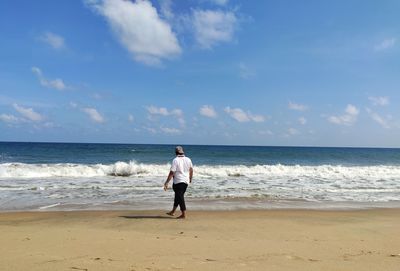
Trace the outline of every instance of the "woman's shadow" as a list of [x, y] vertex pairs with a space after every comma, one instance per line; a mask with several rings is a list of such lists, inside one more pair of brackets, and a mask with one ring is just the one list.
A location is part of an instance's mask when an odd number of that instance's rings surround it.
[[152, 215], [123, 215], [125, 216], [120, 216], [118, 217], [129, 219], [174, 219], [174, 217], [168, 216]]

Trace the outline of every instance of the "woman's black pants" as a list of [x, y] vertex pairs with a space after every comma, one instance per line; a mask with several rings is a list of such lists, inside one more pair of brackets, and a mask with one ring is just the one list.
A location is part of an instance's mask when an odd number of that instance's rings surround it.
[[179, 204], [181, 212], [186, 210], [186, 207], [184, 197], [184, 193], [185, 193], [188, 186], [188, 184], [184, 183], [180, 183], [176, 184], [173, 184], [173, 189], [175, 193], [174, 204], [175, 209]]

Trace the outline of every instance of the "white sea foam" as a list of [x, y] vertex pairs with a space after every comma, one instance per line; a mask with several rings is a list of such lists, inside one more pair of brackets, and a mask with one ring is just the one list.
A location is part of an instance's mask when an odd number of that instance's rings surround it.
[[166, 166], [138, 164], [132, 161], [128, 163], [124, 162], [118, 162], [109, 165], [99, 164], [74, 164], [70, 163], [54, 164], [35, 164], [13, 163], [6, 163], [0, 164], [0, 178], [39, 178], [62, 177], [90, 177], [113, 176], [129, 176], [134, 175], [138, 176], [143, 175], [154, 175], [161, 174], [160, 170], [165, 171]]
[[[293, 165], [257, 165], [253, 166], [237, 165], [203, 165], [195, 167], [196, 175], [201, 178], [222, 179], [247, 178], [264, 179], [279, 179], [283, 178], [291, 180], [306, 178], [310, 178], [317, 181], [347, 180], [350, 182], [355, 179], [360, 180], [371, 180], [375, 181], [396, 180], [400, 180], [400, 166], [388, 166], [384, 165], [374, 166], [352, 166], [330, 165], [307, 166]], [[110, 176], [138, 176], [155, 177], [164, 176], [169, 169], [169, 164], [157, 165], [159, 164], [142, 164], [132, 161], [128, 163], [124, 162], [117, 162], [113, 164], [74, 164], [70, 163], [54, 164], [35, 164], [13, 163], [4, 163], [0, 164], [0, 178], [42, 178], [61, 177], [84, 178]]]
[[[271, 200], [298, 200], [312, 202], [400, 202], [400, 166], [379, 165], [368, 166], [319, 165], [313, 166], [275, 164], [277, 165], [205, 165], [195, 166], [194, 184], [188, 191], [188, 197], [195, 198], [222, 199], [241, 198]], [[96, 206], [105, 202], [128, 202], [132, 204], [144, 203], [149, 201], [156, 202], [169, 199], [170, 195], [162, 190], [162, 185], [169, 170], [170, 164], [143, 164], [132, 161], [109, 164], [40, 164], [6, 163], [0, 164], [0, 209], [33, 206], [44, 207], [59, 203], [63, 206], [70, 204], [80, 204]]]
[[39, 207], [40, 210], [43, 210], [55, 207], [60, 205], [60, 203], [56, 203], [54, 204], [53, 204], [45, 206]]

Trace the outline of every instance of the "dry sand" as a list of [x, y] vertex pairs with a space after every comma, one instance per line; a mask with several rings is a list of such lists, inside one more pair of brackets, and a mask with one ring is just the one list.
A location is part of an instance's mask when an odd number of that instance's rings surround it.
[[285, 210], [206, 212], [189, 212], [190, 217], [185, 220], [170, 219], [160, 211], [121, 211], [0, 213], [0, 270], [157, 270], [345, 270], [400, 270], [400, 209], [376, 209], [360, 211], [331, 211]]

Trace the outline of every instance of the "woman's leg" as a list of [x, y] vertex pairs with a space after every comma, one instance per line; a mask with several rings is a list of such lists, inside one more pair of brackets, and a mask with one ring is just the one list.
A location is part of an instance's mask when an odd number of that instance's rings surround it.
[[180, 194], [180, 188], [179, 184], [173, 184], [173, 191], [175, 192], [174, 197], [174, 209], [176, 209], [180, 203], [181, 199]]
[[173, 216], [179, 204], [179, 198], [177, 197], [177, 193], [178, 189], [175, 184], [172, 185], [173, 190], [175, 193], [174, 198], [174, 202], [172, 210], [166, 214]]
[[180, 207], [180, 209], [182, 213], [180, 217], [177, 218], [185, 218], [185, 214], [186, 208], [184, 196], [185, 193], [188, 185], [185, 183], [180, 183], [176, 185], [176, 192], [175, 194], [177, 198], [177, 202]]

